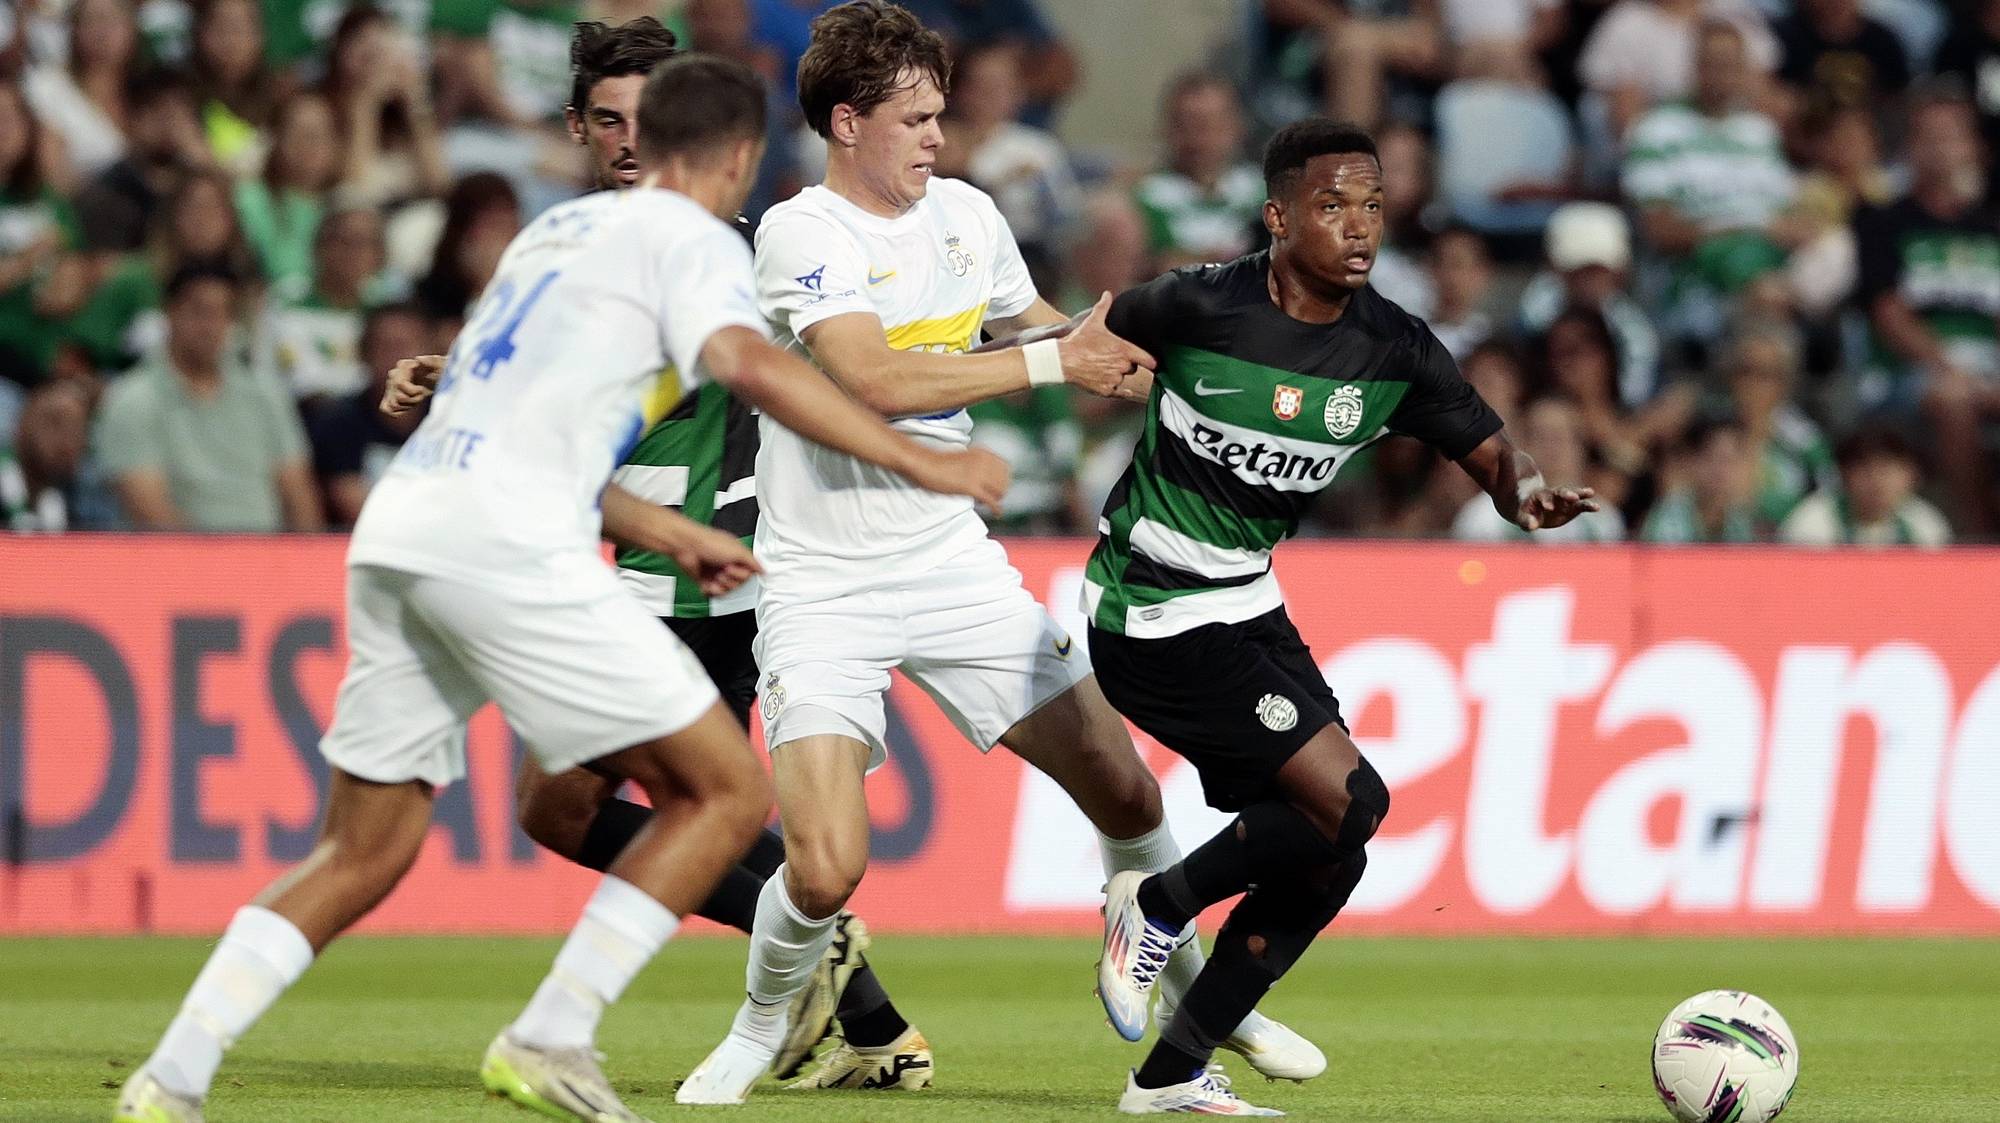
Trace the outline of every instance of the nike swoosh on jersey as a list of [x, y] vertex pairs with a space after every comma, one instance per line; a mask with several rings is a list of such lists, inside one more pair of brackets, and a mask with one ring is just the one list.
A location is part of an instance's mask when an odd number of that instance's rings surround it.
[[1196, 395], [1204, 397], [1238, 393], [1243, 392], [1241, 387], [1208, 387], [1203, 379], [1198, 379], [1194, 389]]
[[867, 283], [872, 286], [885, 282], [896, 275], [896, 271], [892, 270], [879, 274], [879, 275], [871, 268], [867, 278]]

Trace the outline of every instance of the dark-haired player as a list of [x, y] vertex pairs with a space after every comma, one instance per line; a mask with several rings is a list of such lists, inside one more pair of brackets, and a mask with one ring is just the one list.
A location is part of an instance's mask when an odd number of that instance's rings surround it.
[[[758, 447], [758, 418], [724, 386], [709, 382], [687, 397], [642, 436], [612, 479], [639, 500], [677, 510], [694, 521], [726, 531], [750, 546], [758, 515], [754, 470]], [[572, 93], [566, 115], [573, 138], [590, 153], [594, 182], [599, 190], [627, 189], [637, 181], [636, 127], [640, 94], [649, 71], [676, 52], [676, 35], [648, 16], [614, 26], [596, 22], [578, 22], [571, 47]], [[754, 577], [726, 595], [711, 597], [667, 553], [623, 544], [614, 557], [624, 586], [696, 654], [736, 719], [747, 727], [758, 681], [752, 650], [759, 583]], [[605, 871], [650, 818], [647, 808], [617, 797], [618, 783], [581, 768], [550, 777], [530, 759], [523, 761], [516, 796], [517, 816], [525, 833], [552, 851], [594, 870]], [[838, 1016], [844, 1026], [902, 1019], [864, 956], [871, 937], [860, 919], [842, 912], [833, 941], [810, 982], [792, 1001], [787, 1037], [771, 1067], [779, 1078], [794, 1077]], [[782, 841], [767, 829], [696, 914], [749, 933], [762, 884], [785, 859]], [[404, 367], [402, 391], [384, 406], [399, 410], [423, 398]]]
[[1206, 907], [1240, 895], [1207, 964], [1175, 1010], [1161, 1009], [1164, 1031], [1119, 1103], [1125, 1113], [1283, 1114], [1244, 1103], [1207, 1069], [1211, 1054], [1344, 905], [1366, 866], [1365, 845], [1389, 810], [1389, 791], [1347, 735], [1336, 700], [1287, 615], [1269, 556], [1349, 457], [1390, 432], [1418, 437], [1461, 465], [1510, 521], [1528, 530], [1559, 526], [1596, 507], [1590, 489], [1550, 488], [1425, 325], [1367, 287], [1382, 232], [1382, 175], [1372, 140], [1361, 130], [1316, 118], [1291, 125], [1272, 138], [1265, 161], [1270, 249], [1223, 264], [1179, 269], [1122, 295], [1111, 308], [1110, 326], [1160, 359], [1146, 429], [1131, 466], [1108, 498], [1084, 590], [1091, 653], [1106, 696], [1126, 717], [1198, 767], [1208, 803], [1239, 818], [1176, 865], [1158, 874], [1122, 873], [1111, 879], [1099, 987], [1114, 1026], [1130, 1041], [1144, 1033], [1147, 995], [1178, 932]]

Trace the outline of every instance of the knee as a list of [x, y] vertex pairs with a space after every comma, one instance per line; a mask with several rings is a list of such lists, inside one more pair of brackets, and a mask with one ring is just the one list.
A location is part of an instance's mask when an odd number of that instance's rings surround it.
[[833, 915], [842, 909], [858, 886], [866, 867], [866, 853], [851, 853], [848, 849], [825, 841], [788, 838], [786, 842], [786, 889], [796, 907], [808, 917], [821, 918]]
[[1335, 840], [1336, 847], [1344, 852], [1358, 852], [1374, 836], [1389, 810], [1391, 797], [1384, 781], [1366, 758], [1362, 756], [1346, 781], [1347, 805]]

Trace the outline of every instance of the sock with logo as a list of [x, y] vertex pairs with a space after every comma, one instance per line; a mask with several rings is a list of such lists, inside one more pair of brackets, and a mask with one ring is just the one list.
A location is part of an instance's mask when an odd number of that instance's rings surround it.
[[519, 1041], [546, 1047], [590, 1046], [604, 1009], [616, 1000], [637, 974], [658, 952], [679, 927], [679, 918], [656, 899], [630, 883], [609, 875], [603, 878], [537, 991], [510, 1030]]
[[309, 966], [315, 954], [307, 938], [284, 916], [256, 905], [239, 908], [144, 1069], [169, 1090], [198, 1099], [205, 1098], [224, 1053]]

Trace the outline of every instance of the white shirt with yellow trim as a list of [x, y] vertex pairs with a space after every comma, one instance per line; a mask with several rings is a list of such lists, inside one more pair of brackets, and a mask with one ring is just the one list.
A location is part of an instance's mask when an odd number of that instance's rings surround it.
[[371, 564], [449, 578], [540, 600], [560, 600], [604, 587], [602, 581], [578, 581], [582, 570], [601, 570], [599, 494], [644, 430], [702, 381], [697, 359], [711, 334], [738, 325], [769, 335], [755, 299], [751, 256], [741, 236], [691, 199], [661, 188], [593, 194], [547, 210], [514, 238], [453, 348], [426, 418], [368, 497], [352, 537], [348, 564]]
[[[780, 344], [805, 352], [801, 338], [812, 325], [841, 314], [867, 313], [878, 317], [891, 347], [961, 354], [976, 345], [985, 322], [1019, 315], [1037, 300], [1035, 288], [1008, 225], [988, 195], [958, 180], [935, 179], [918, 205], [893, 220], [868, 213], [822, 186], [811, 187], [767, 212], [756, 237], [757, 296]], [[925, 492], [897, 475], [808, 442], [767, 419], [763, 421], [758, 465], [760, 516], [755, 548], [766, 569], [765, 595], [821, 595], [874, 584], [924, 569], [977, 543], [987, 531], [968, 499]], [[972, 422], [963, 409], [894, 421], [896, 428], [927, 443], [954, 448], [969, 445]]]

